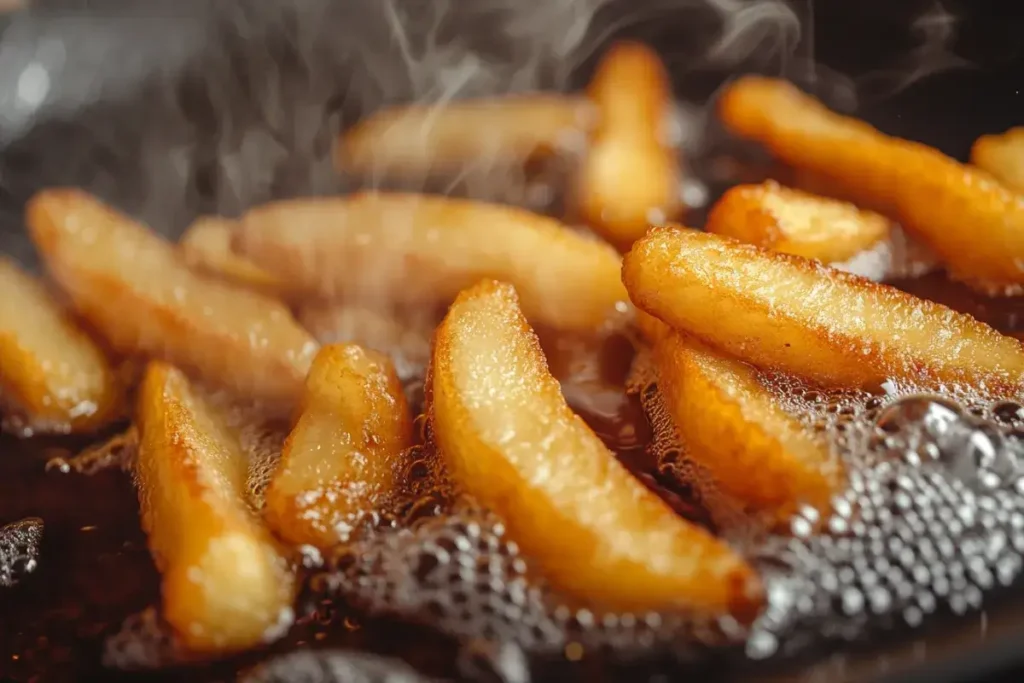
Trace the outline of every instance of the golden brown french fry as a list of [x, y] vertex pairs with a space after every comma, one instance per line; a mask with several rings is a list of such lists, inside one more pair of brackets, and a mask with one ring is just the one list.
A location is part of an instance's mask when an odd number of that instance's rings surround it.
[[1008, 187], [1018, 192], [1024, 192], [1024, 127], [1017, 127], [998, 135], [987, 135], [979, 137], [974, 144], [971, 151], [971, 163], [993, 175]]
[[658, 55], [645, 45], [624, 41], [612, 47], [599, 66], [587, 92], [599, 110], [598, 124], [578, 181], [577, 200], [583, 217], [613, 243], [625, 248], [644, 234], [651, 223], [662, 223], [677, 216], [681, 209], [680, 172], [676, 152], [665, 143], [664, 133], [672, 108], [669, 78]]
[[335, 151], [338, 168], [365, 174], [397, 173], [401, 175], [419, 177], [437, 171], [456, 169], [468, 164], [487, 163], [503, 160], [521, 161], [535, 154], [550, 152], [560, 147], [574, 132], [582, 135], [591, 128], [595, 116], [592, 103], [583, 98], [546, 94], [532, 94], [449, 102], [442, 106], [410, 106], [384, 110], [355, 126], [344, 135]]
[[490, 276], [507, 279], [519, 289], [527, 316], [556, 328], [595, 329], [623, 307], [626, 296], [619, 275], [621, 258], [611, 247], [573, 231], [554, 220], [512, 207], [414, 194], [367, 193], [344, 198], [283, 201], [257, 208], [244, 216], [235, 240], [242, 251], [259, 265], [313, 294], [359, 302], [446, 302], [481, 277]]
[[271, 638], [291, 619], [295, 582], [287, 563], [270, 535], [245, 502], [247, 462], [237, 436], [229, 428], [223, 415], [192, 387], [182, 372], [161, 361], [150, 362], [141, 388], [137, 418], [140, 440], [135, 470], [143, 525], [162, 579], [162, 613], [189, 650], [206, 653], [245, 649]]
[[684, 440], [688, 455], [706, 468], [722, 491], [751, 509], [765, 512], [783, 523], [804, 504], [826, 512], [832, 497], [842, 486], [841, 467], [827, 446], [778, 405], [777, 399], [759, 382], [753, 369], [677, 332], [671, 331], [659, 338], [654, 347], [658, 386], [666, 406]]
[[216, 276], [270, 296], [286, 297], [289, 292], [287, 283], [255, 265], [247, 259], [233, 252], [231, 246], [234, 221], [217, 217], [207, 216], [199, 219], [186, 230], [179, 243], [185, 262], [197, 270]]
[[862, 121], [837, 114], [783, 81], [748, 76], [731, 84], [719, 104], [720, 117], [735, 133], [759, 141], [784, 162], [820, 175], [859, 204], [888, 213], [939, 256], [953, 276], [987, 293], [1008, 294], [1024, 290], [1024, 200], [983, 171], [963, 165], [926, 145], [886, 136]]
[[147, 229], [78, 190], [47, 190], [36, 195], [30, 202], [26, 213], [33, 238], [52, 275], [67, 293], [75, 307], [117, 350], [164, 358], [197, 373], [206, 380], [254, 398], [289, 406], [301, 395], [302, 383], [317, 346], [280, 302], [190, 271], [174, 247]]
[[859, 209], [851, 204], [784, 187], [771, 180], [759, 185], [736, 186], [727, 191], [713, 207], [707, 218], [706, 230], [761, 247], [830, 263], [841, 263], [887, 238], [892, 225], [888, 219], [876, 213]]
[[114, 370], [101, 349], [69, 317], [45, 287], [7, 258], [0, 257], [0, 402], [6, 410], [5, 426], [24, 437], [41, 432], [60, 433], [87, 432], [102, 426], [116, 416], [123, 407]]
[[711, 612], [733, 611], [742, 618], [751, 618], [761, 598], [758, 577], [746, 563], [713, 535], [675, 515], [665, 503], [633, 477], [565, 402], [556, 379], [549, 372], [537, 338], [519, 308], [515, 291], [510, 285], [485, 281], [461, 292], [436, 333], [432, 361], [430, 414], [436, 438], [453, 478], [477, 500], [503, 518], [512, 537], [555, 586], [579, 598], [608, 608], [638, 610], [682, 607]]
[[979, 389], [1020, 387], [1024, 368], [1024, 346], [968, 316], [884, 285], [832, 269], [803, 258], [771, 252], [721, 236], [685, 229], [657, 228], [637, 243], [624, 260], [623, 277], [635, 306], [718, 349], [764, 369], [784, 371], [829, 385], [876, 388], [888, 378], [929, 385], [969, 384]]
[[412, 423], [402, 386], [390, 361], [383, 355], [356, 345], [339, 344], [323, 347], [315, 359], [308, 375], [301, 413], [285, 444], [281, 459], [266, 494], [265, 518], [277, 534], [294, 545], [306, 544], [323, 549], [348, 541], [358, 526], [373, 514], [392, 507], [402, 494], [403, 455], [413, 442]]

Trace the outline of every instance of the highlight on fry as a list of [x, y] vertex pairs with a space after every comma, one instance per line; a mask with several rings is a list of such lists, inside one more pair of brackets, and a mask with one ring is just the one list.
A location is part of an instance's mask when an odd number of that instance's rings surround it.
[[430, 417], [436, 439], [453, 478], [464, 490], [503, 519], [511, 536], [557, 588], [603, 607], [631, 610], [686, 608], [713, 614], [733, 612], [741, 619], [752, 619], [761, 600], [759, 581], [753, 570], [723, 543], [704, 530], [684, 520], [628, 472], [602, 442], [567, 405], [555, 378], [551, 375], [536, 336], [520, 310], [513, 286], [485, 280], [460, 294], [437, 331], [433, 348]]
[[225, 418], [179, 370], [163, 362], [154, 360], [147, 368], [140, 393], [137, 422], [141, 434], [135, 473], [144, 530], [161, 576], [162, 614], [188, 649], [200, 653], [219, 653], [245, 649], [274, 638], [291, 622], [295, 582], [285, 557], [246, 501], [247, 458]]
[[658, 55], [644, 44], [627, 42], [615, 45], [603, 59], [588, 89], [588, 94], [599, 110], [599, 122], [594, 132], [590, 148], [580, 170], [576, 194], [580, 212], [585, 220], [613, 243], [625, 248], [644, 234], [651, 223], [662, 223], [677, 217], [682, 207], [680, 186], [681, 180], [677, 151], [667, 144], [665, 133], [673, 108], [669, 78]]
[[876, 389], [887, 380], [902, 380], [937, 387], [963, 385], [992, 389], [1020, 387], [1024, 370], [1024, 346], [968, 316], [889, 287], [794, 256], [771, 252], [721, 236], [685, 229], [657, 228], [637, 243], [624, 260], [623, 277], [634, 305], [680, 331], [762, 369], [786, 372], [831, 386]]
[[984, 172], [964, 165], [923, 144], [886, 136], [866, 123], [828, 110], [824, 105], [784, 81], [747, 76], [731, 84], [719, 102], [719, 115], [734, 133], [758, 141], [783, 162], [822, 176], [860, 204], [889, 214], [940, 257], [951, 275], [988, 294], [1012, 294], [1024, 290], [1024, 199]]
[[0, 397], [5, 429], [24, 437], [39, 433], [77, 433], [94, 431], [119, 415], [123, 405], [115, 371], [104, 352], [72, 319], [44, 285], [7, 258], [0, 256]]
[[26, 211], [32, 237], [50, 273], [69, 297], [75, 309], [119, 352], [168, 359], [213, 384], [289, 409], [301, 392], [303, 380], [318, 345], [297, 325], [287, 308], [278, 301], [193, 272], [185, 265], [175, 247], [117, 211], [78, 190], [48, 190], [35, 195]]
[[706, 230], [764, 248], [817, 260], [827, 264], [845, 262], [889, 237], [892, 224], [888, 219], [876, 213], [859, 209], [851, 204], [784, 187], [773, 181], [767, 181], [759, 185], [740, 185], [727, 190], [713, 207], [707, 218]]
[[989, 173], [1009, 188], [1019, 192], [1024, 192], [1024, 127], [1017, 127], [997, 135], [987, 135], [979, 137], [972, 147], [970, 157], [971, 163]]
[[348, 541], [359, 526], [378, 513], [390, 512], [404, 494], [405, 453], [413, 444], [412, 421], [400, 381], [388, 356], [353, 345], [337, 344], [323, 347], [315, 358], [306, 381], [306, 389], [299, 416], [283, 448], [281, 459], [266, 492], [265, 517], [272, 529], [289, 543], [327, 549]]
[[395, 193], [367, 193], [346, 197], [275, 202], [250, 211], [241, 220], [237, 247], [253, 261], [313, 296], [379, 303], [432, 304], [449, 302], [463, 288], [485, 276], [506, 279], [517, 287], [528, 317], [558, 329], [595, 329], [620, 314], [627, 298], [619, 275], [621, 258], [612, 247], [571, 230], [555, 220], [512, 207], [431, 196]]
[[831, 498], [843, 490], [841, 465], [825, 443], [783, 410], [777, 398], [759, 381], [752, 367], [717, 352], [694, 339], [672, 331], [657, 337], [654, 348], [658, 388], [668, 411], [683, 440], [687, 456], [702, 465], [714, 479], [717, 488], [751, 511], [767, 513], [777, 523], [784, 523], [798, 510], [805, 506], [813, 507], [824, 516], [829, 510]]

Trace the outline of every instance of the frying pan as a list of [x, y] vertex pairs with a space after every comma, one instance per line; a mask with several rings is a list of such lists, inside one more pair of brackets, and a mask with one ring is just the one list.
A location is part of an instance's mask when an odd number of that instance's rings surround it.
[[[413, 69], [399, 56], [389, 6], [398, 6], [411, 36], [440, 19], [436, 34], [481, 58], [492, 70], [467, 80], [461, 93], [478, 95], [534, 87], [575, 89], [585, 82], [603, 46], [617, 38], [641, 38], [659, 49], [670, 66], [679, 99], [700, 105], [737, 72], [757, 71], [790, 77], [838, 108], [856, 113], [887, 132], [922, 141], [964, 160], [975, 137], [1024, 123], [1024, 16], [1014, 0], [794, 1], [780, 14], [779, 3], [730, 0], [649, 0], [644, 3], [481, 0], [469, 10], [434, 2], [383, 3], [377, 0], [220, 0], [163, 0], [143, 3], [124, 0], [38, 0], [29, 11], [0, 17], [0, 249], [33, 266], [35, 260], [21, 225], [23, 203], [39, 188], [58, 185], [82, 186], [173, 238], [199, 213], [231, 214], [276, 197], [338, 193], [351, 184], [330, 169], [331, 144], [337, 131], [382, 105], [441, 94], [428, 67], [453, 63], [422, 61]], [[44, 476], [40, 468], [49, 446], [1, 441], [0, 450], [0, 522], [40, 513], [48, 525], [41, 573], [16, 592], [0, 593], [0, 679], [73, 680], [116, 677], [97, 668], [96, 651], [100, 630], [80, 610], [114, 620], [144, 606], [140, 599], [156, 579], [137, 528], [130, 484], [119, 472], [100, 473], [81, 491], [79, 479]], [[984, 617], [944, 621], [912, 633], [871, 640], [846, 652], [811, 657], [776, 669], [722, 673], [730, 680], [1007, 681], [1024, 677], [1024, 593], [1017, 589], [991, 602]], [[443, 673], [454, 654], [450, 643], [426, 631], [392, 624], [367, 624], [348, 644], [399, 653], [424, 670]], [[527, 29], [509, 39], [511, 19], [540, 15], [559, 27], [583, 10], [594, 15], [587, 31], [573, 39], [573, 54], [551, 40], [527, 79], [515, 67]], [[659, 680], [657, 667], [619, 671], [553, 667], [537, 673], [540, 680]], [[690, 139], [688, 162], [698, 170], [722, 134], [709, 123]], [[112, 585], [103, 572], [114, 561], [133, 569]], [[1021, 306], [1012, 301], [997, 305], [999, 319], [1016, 318]], [[403, 638], [419, 645], [399, 650]]]

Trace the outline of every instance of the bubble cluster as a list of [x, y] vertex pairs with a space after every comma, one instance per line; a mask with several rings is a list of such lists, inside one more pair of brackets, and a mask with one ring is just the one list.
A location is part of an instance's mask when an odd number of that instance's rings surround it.
[[240, 678], [241, 683], [428, 683], [433, 680], [423, 676], [400, 660], [351, 651], [330, 650], [326, 651], [300, 651], [278, 657], [256, 667]]
[[138, 671], [178, 665], [186, 659], [185, 651], [180, 645], [170, 625], [165, 622], [156, 608], [148, 608], [140, 612], [129, 616], [122, 624], [119, 630], [105, 641], [102, 655], [104, 666], [127, 671]]
[[44, 525], [42, 518], [30, 517], [0, 527], [0, 587], [10, 587], [15, 585], [26, 576], [34, 571], [38, 564]]

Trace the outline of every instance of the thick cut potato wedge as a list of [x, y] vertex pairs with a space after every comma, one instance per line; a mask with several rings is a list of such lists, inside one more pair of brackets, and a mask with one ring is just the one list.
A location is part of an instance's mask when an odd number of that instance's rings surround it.
[[343, 198], [286, 201], [267, 205], [247, 213], [236, 236], [240, 249], [258, 264], [314, 294], [376, 304], [395, 302], [446, 302], [483, 276], [507, 279], [519, 289], [527, 316], [557, 328], [591, 329], [599, 326], [623, 306], [626, 296], [619, 275], [621, 258], [611, 247], [570, 230], [557, 221], [516, 208], [469, 201], [410, 194], [369, 193]]
[[577, 200], [583, 218], [612, 242], [624, 248], [643, 235], [652, 222], [660, 223], [675, 218], [681, 210], [680, 170], [676, 152], [664, 142], [664, 133], [672, 108], [669, 78], [657, 54], [645, 45], [626, 42], [614, 46], [600, 64], [587, 92], [599, 110], [599, 122], [592, 139], [592, 144], [581, 170], [577, 190]]
[[231, 245], [235, 221], [210, 216], [199, 219], [186, 230], [179, 243], [186, 263], [197, 270], [216, 276], [270, 296], [286, 297], [289, 292], [287, 283], [255, 265], [247, 259], [233, 252]]
[[286, 625], [291, 614], [295, 583], [289, 567], [270, 535], [245, 502], [247, 462], [237, 436], [229, 428], [223, 415], [191, 386], [182, 372], [161, 361], [150, 362], [140, 392], [137, 422], [140, 434], [136, 473], [143, 527], [162, 577], [163, 615], [189, 649], [200, 653], [246, 649], [273, 636], [274, 631]]
[[336, 163], [341, 170], [371, 175], [397, 175], [419, 177], [435, 172], [456, 170], [468, 164], [492, 164], [504, 161], [523, 161], [537, 153], [549, 153], [564, 145], [575, 132], [581, 137], [592, 127], [595, 116], [593, 105], [587, 99], [549, 94], [533, 94], [449, 102], [442, 106], [411, 106], [384, 110], [355, 126], [342, 137], [336, 149]]
[[1008, 187], [1018, 192], [1024, 192], [1024, 127], [1018, 127], [1009, 130], [1002, 134], [981, 136], [974, 144], [971, 151], [971, 163], [993, 175]]
[[760, 383], [751, 367], [717, 352], [675, 331], [659, 337], [653, 348], [660, 391], [667, 408], [687, 447], [687, 454], [706, 468], [722, 491], [751, 509], [764, 512], [783, 523], [804, 504], [825, 512], [833, 496], [842, 486], [840, 466], [828, 447], [779, 406], [776, 398]]
[[6, 412], [5, 425], [25, 437], [40, 432], [64, 433], [87, 432], [102, 426], [123, 408], [115, 372], [102, 350], [67, 315], [42, 284], [23, 271], [11, 260], [0, 256], [0, 404]]
[[986, 387], [1019, 388], [1024, 370], [1024, 346], [966, 315], [888, 287], [790, 255], [771, 252], [724, 237], [685, 229], [657, 228], [637, 243], [624, 260], [623, 277], [635, 305], [673, 327], [763, 369], [788, 372], [829, 385], [875, 388], [889, 378], [929, 385], [964, 383], [982, 389]]
[[706, 230], [761, 247], [830, 263], [844, 262], [888, 237], [892, 225], [888, 219], [876, 213], [859, 209], [851, 204], [783, 187], [771, 180], [759, 185], [736, 186], [727, 191], [713, 207], [707, 218]]
[[630, 610], [685, 608], [714, 613], [732, 611], [742, 618], [751, 618], [761, 598], [758, 577], [745, 562], [711, 534], [675, 515], [665, 503], [634, 478], [565, 402], [556, 379], [550, 374], [537, 338], [520, 311], [514, 289], [510, 285], [484, 281], [460, 294], [436, 332], [431, 371], [431, 416], [433, 431], [454, 479], [471, 495], [503, 518], [512, 537], [557, 588], [602, 607]]
[[78, 190], [48, 190], [31, 199], [27, 214], [32, 236], [54, 278], [69, 295], [76, 309], [119, 351], [164, 358], [197, 373], [206, 380], [254, 398], [290, 406], [301, 394], [303, 379], [318, 345], [294, 320], [287, 308], [275, 300], [190, 271], [173, 246], [133, 221]]
[[323, 549], [348, 541], [358, 525], [376, 512], [388, 509], [402, 494], [404, 454], [413, 442], [412, 423], [402, 386], [390, 361], [383, 355], [356, 345], [338, 345], [322, 347], [309, 373], [301, 414], [287, 439], [277, 470], [266, 493], [265, 516], [270, 526], [284, 539], [296, 545], [306, 544]]
[[783, 162], [820, 175], [860, 205], [885, 211], [938, 255], [952, 275], [990, 294], [1015, 293], [1024, 289], [1024, 197], [1004, 187], [987, 173], [964, 165], [925, 145], [887, 136], [862, 121], [837, 114], [783, 81], [748, 76], [732, 84], [719, 103], [720, 117], [735, 133], [761, 142]]

